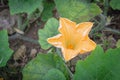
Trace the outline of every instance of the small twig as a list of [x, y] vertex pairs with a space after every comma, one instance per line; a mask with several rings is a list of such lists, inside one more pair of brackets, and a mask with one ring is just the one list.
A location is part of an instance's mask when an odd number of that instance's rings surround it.
[[14, 35], [9, 37], [10, 41], [12, 39], [20, 38], [19, 39], [30, 42], [35, 44], [39, 44], [38, 41], [28, 37], [21, 35], [17, 33]]

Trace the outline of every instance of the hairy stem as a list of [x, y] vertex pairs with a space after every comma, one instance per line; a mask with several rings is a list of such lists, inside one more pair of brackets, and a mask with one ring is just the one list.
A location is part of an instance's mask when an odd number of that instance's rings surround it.
[[[64, 64], [66, 68], [69, 73], [71, 80], [73, 79], [73, 73], [72, 73], [67, 65], [68, 64]], [[60, 49], [56, 48], [56, 51], [59, 56], [65, 61], [62, 55]], [[65, 62], [65, 63], [66, 63], [67, 62]]]
[[103, 13], [106, 17], [107, 15], [107, 14], [109, 7], [109, 0], [104, 0], [104, 11]]
[[65, 65], [65, 66], [67, 70], [69, 73], [71, 80], [73, 79], [73, 74], [70, 70], [66, 64]]
[[30, 42], [35, 44], [39, 44], [38, 41], [28, 37], [21, 35], [17, 33], [14, 35], [9, 37], [9, 39], [14, 39], [18, 38], [22, 40]]
[[115, 34], [116, 34], [120, 35], [120, 31], [119, 30], [113, 29], [106, 27], [104, 31], [109, 31]]

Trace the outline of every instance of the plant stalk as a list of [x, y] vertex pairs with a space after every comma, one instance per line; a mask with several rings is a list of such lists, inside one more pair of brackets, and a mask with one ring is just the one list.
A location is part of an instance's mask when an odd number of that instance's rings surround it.
[[69, 73], [71, 80], [73, 79], [73, 74], [70, 70], [66, 64], [65, 65], [65, 66], [67, 70]]
[[107, 14], [109, 6], [109, 0], [104, 0], [104, 11], [103, 13], [106, 17], [107, 15]]
[[[69, 73], [71, 80], [72, 80], [73, 76], [73, 74], [68, 67], [67, 64], [64, 64], [66, 68]], [[63, 57], [62, 56], [61, 52], [57, 47], [56, 50], [57, 53], [64, 61], [66, 63]]]
[[17, 33], [14, 35], [9, 37], [9, 39], [14, 39], [18, 38], [22, 40], [30, 42], [35, 44], [39, 44], [38, 41], [28, 37], [21, 35]]

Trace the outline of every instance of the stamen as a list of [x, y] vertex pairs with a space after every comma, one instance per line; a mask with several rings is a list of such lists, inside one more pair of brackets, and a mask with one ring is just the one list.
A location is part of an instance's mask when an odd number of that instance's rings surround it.
[[66, 47], [69, 49], [73, 49], [74, 48], [73, 45], [70, 44]]

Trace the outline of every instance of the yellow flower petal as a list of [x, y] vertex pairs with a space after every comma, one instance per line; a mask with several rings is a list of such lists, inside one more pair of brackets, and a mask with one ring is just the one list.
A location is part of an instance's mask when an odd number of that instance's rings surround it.
[[79, 51], [71, 49], [63, 48], [62, 49], [63, 56], [65, 60], [65, 61], [69, 61], [70, 60], [79, 54]]
[[87, 36], [85, 37], [84, 38], [84, 39], [80, 41], [76, 47], [78, 48], [80, 54], [82, 54], [90, 51], [95, 49], [96, 45], [97, 44], [93, 41]]
[[[76, 24], [76, 23], [69, 20], [65, 18], [60, 18], [60, 23], [59, 32], [62, 34], [67, 35], [72, 32], [74, 32], [74, 31], [76, 27], [75, 28]], [[67, 33], [68, 34], [66, 34], [66, 33]]]
[[59, 32], [64, 36], [65, 40], [71, 40], [71, 35], [72, 37], [75, 31], [75, 29], [76, 23], [69, 20], [65, 18], [60, 18], [60, 23]]
[[84, 23], [77, 24], [76, 29], [78, 30], [76, 31], [80, 33], [80, 35], [84, 36], [88, 35], [93, 25], [93, 23], [91, 22], [82, 22]]
[[93, 25], [93, 23], [89, 22], [84, 22], [77, 25], [76, 24], [76, 23], [69, 20], [65, 18], [60, 18], [60, 23], [59, 32], [62, 33], [54, 37], [48, 38], [47, 42], [48, 40], [48, 44], [49, 43], [57, 47], [62, 49], [63, 56], [66, 61], [68, 61], [76, 56], [80, 53], [80, 54], [91, 51], [91, 50], [95, 49], [96, 45], [96, 43], [89, 38], [88, 35]]
[[62, 35], [64, 40], [63, 41], [63, 45], [67, 47], [69, 46], [69, 44], [73, 45], [74, 44], [74, 40], [72, 39], [75, 39], [75, 34], [76, 30], [75, 32], [76, 24], [76, 23], [69, 20], [65, 18], [60, 18], [60, 24], [59, 31]]
[[61, 34], [59, 34], [55, 36], [47, 39], [47, 42], [55, 46], [56, 47], [61, 48], [63, 46], [62, 43], [62, 39], [63, 39]]

